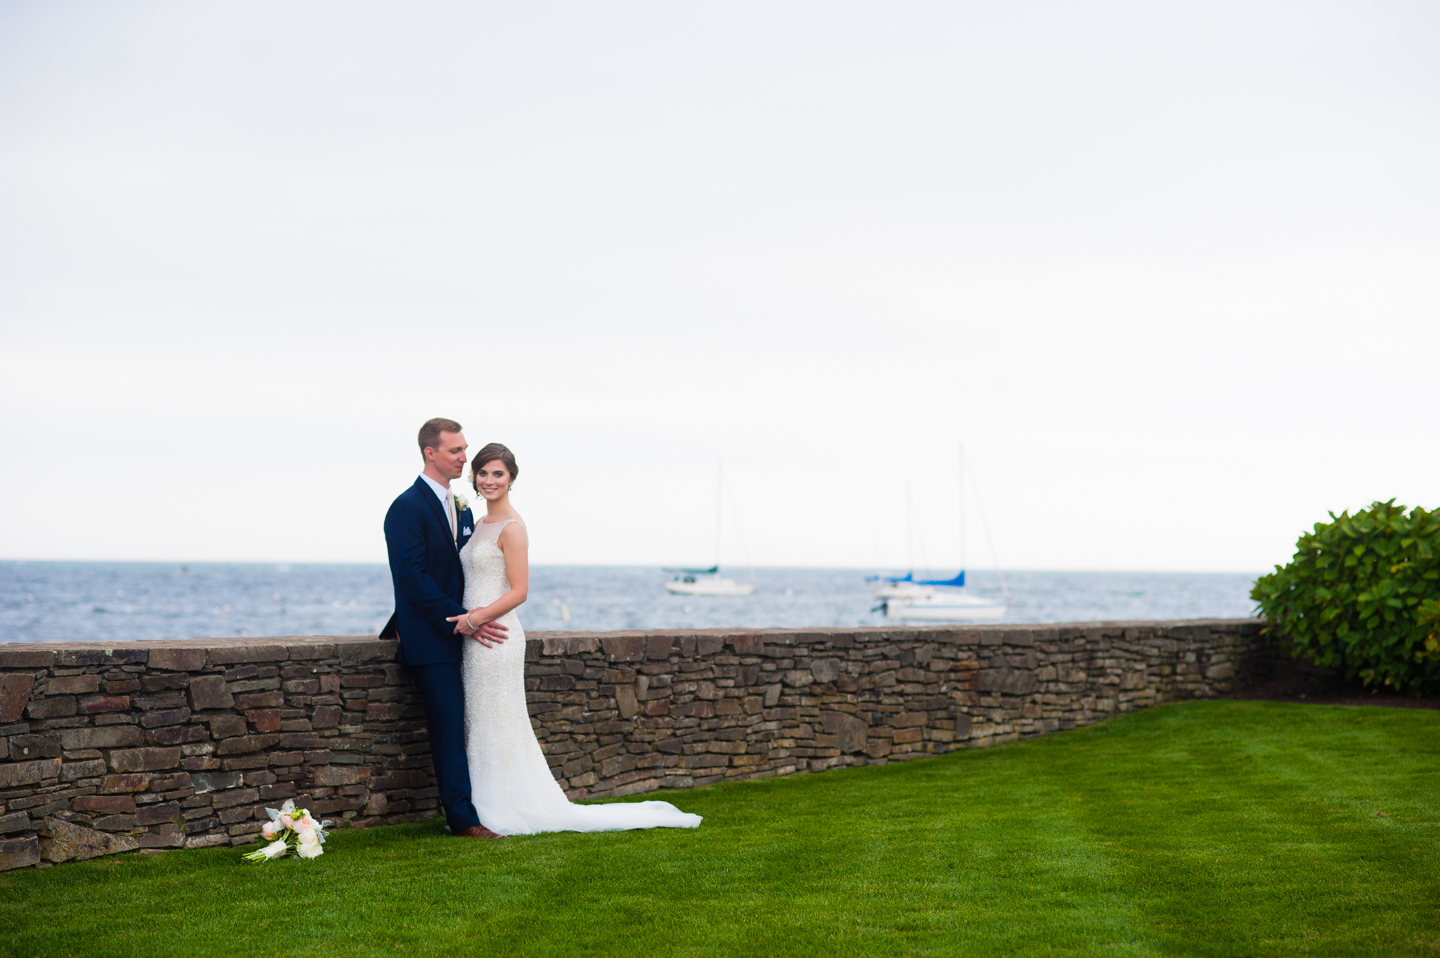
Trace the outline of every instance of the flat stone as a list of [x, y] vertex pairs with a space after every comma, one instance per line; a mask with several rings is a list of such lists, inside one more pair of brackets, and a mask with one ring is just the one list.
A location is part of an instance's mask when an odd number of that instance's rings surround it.
[[341, 708], [337, 706], [320, 706], [315, 709], [311, 717], [312, 728], [318, 730], [333, 728], [338, 725], [343, 713]]
[[211, 733], [215, 739], [231, 738], [245, 734], [247, 730], [247, 724], [242, 715], [224, 714], [210, 717], [209, 722]]
[[142, 849], [149, 850], [167, 848], [180, 848], [185, 846], [187, 838], [184, 831], [178, 824], [167, 822], [152, 826], [147, 832], [139, 838], [139, 843]]
[[121, 712], [128, 711], [132, 705], [129, 696], [112, 696], [98, 695], [83, 697], [79, 700], [79, 711], [85, 714], [93, 714], [109, 712]]
[[336, 643], [335, 649], [342, 668], [377, 661], [394, 661], [396, 654], [396, 643], [390, 641], [374, 640], [353, 640]]
[[0, 674], [0, 723], [11, 723], [20, 719], [29, 701], [35, 680], [34, 674], [16, 673]]
[[110, 794], [132, 792], [144, 792], [148, 787], [153, 775], [146, 773], [132, 773], [130, 774], [107, 775], [101, 785], [99, 790], [101, 794]]
[[78, 728], [61, 730], [59, 734], [63, 748], [68, 751], [82, 749], [98, 749], [139, 746], [145, 741], [142, 729], [132, 725], [115, 725], [96, 728]]
[[234, 699], [223, 677], [216, 675], [191, 677], [188, 689], [192, 708], [197, 711], [210, 708], [228, 709], [234, 706]]
[[83, 812], [111, 814], [132, 813], [136, 811], [136, 801], [129, 795], [105, 795], [79, 796], [71, 801], [71, 810]]
[[627, 684], [616, 687], [615, 697], [618, 710], [622, 718], [631, 719], [640, 712], [640, 707], [634, 687]]
[[294, 645], [285, 647], [290, 661], [303, 661], [329, 659], [336, 658], [335, 644], [325, 643], [318, 644]]
[[59, 862], [88, 859], [121, 852], [132, 851], [139, 847], [138, 841], [131, 836], [109, 834], [54, 818], [45, 820], [45, 834], [39, 843], [40, 856], [51, 862]]
[[240, 646], [227, 646], [208, 649], [208, 661], [210, 666], [263, 662], [288, 661], [288, 650], [283, 646], [271, 644], [256, 644]]
[[200, 648], [169, 647], [152, 649], [147, 665], [152, 669], [187, 672], [198, 672], [207, 666], [207, 650]]
[[1008, 694], [1022, 695], [1027, 694], [1033, 689], [1036, 679], [1035, 672], [1030, 670], [1005, 668], [981, 669], [976, 680], [975, 688], [979, 691], [996, 691]]
[[832, 682], [840, 675], [840, 664], [837, 660], [826, 659], [812, 661], [809, 669], [815, 682], [822, 684]]
[[0, 764], [0, 789], [8, 789], [28, 785], [33, 785], [59, 777], [61, 762], [59, 758]]
[[110, 769], [114, 772], [146, 772], [176, 768], [179, 764], [181, 755], [179, 747], [146, 747], [133, 749], [117, 750], [111, 752], [108, 759]]
[[237, 787], [242, 783], [242, 773], [237, 771], [209, 771], [191, 773], [190, 781], [197, 794]]
[[821, 713], [824, 732], [828, 735], [835, 735], [837, 739], [836, 746], [842, 754], [864, 752], [867, 747], [869, 726], [856, 716], [841, 712], [827, 711]]
[[164, 792], [183, 788], [191, 784], [191, 777], [190, 773], [182, 771], [165, 775], [157, 775], [152, 781], [152, 789], [157, 792]]
[[36, 865], [41, 859], [40, 839], [32, 836], [16, 839], [0, 840], [0, 872]]
[[352, 766], [343, 766], [331, 765], [329, 766], [318, 766], [314, 768], [313, 784], [318, 787], [336, 787], [354, 784], [361, 781], [360, 769]]
[[258, 790], [254, 787], [217, 793], [212, 801], [212, 808], [221, 809], [255, 802], [259, 800]]
[[11, 760], [18, 760], [59, 757], [63, 750], [60, 736], [55, 733], [44, 733], [42, 734], [25, 734], [13, 736], [8, 740]]
[[285, 705], [284, 692], [278, 691], [244, 693], [236, 696], [234, 707], [241, 710], [246, 710], [264, 708], [279, 708]]
[[216, 751], [216, 756], [232, 755], [252, 753], [264, 750], [275, 744], [280, 739], [280, 735], [251, 735], [225, 739], [219, 742]]
[[[730, 644], [737, 655], [764, 655], [764, 637], [757, 633], [743, 633], [729, 636], [726, 641]], [[853, 646], [853, 636], [850, 642]]]
[[0, 815], [0, 834], [8, 833], [16, 831], [26, 830], [32, 827], [32, 821], [28, 813], [23, 810], [5, 815]]
[[97, 692], [100, 688], [102, 680], [100, 675], [94, 674], [85, 675], [63, 676], [49, 678], [46, 682], [46, 694], [84, 694]]
[[72, 782], [84, 779], [101, 777], [107, 772], [103, 759], [93, 759], [69, 762], [62, 765], [60, 778], [61, 782]]
[[172, 710], [184, 707], [187, 703], [183, 692], [176, 690], [167, 690], [152, 694], [134, 697], [133, 702], [135, 708], [142, 710]]
[[100, 830], [115, 832], [127, 832], [135, 830], [138, 826], [136, 816], [128, 814], [115, 814], [98, 818], [93, 822], [93, 827]]
[[159, 710], [148, 712], [141, 716], [141, 725], [146, 728], [156, 728], [182, 724], [188, 721], [192, 714], [191, 709], [182, 707], [180, 708]]
[[604, 636], [600, 639], [602, 648], [611, 662], [623, 662], [642, 661], [645, 656], [645, 635], [628, 635]]
[[31, 700], [25, 708], [25, 714], [33, 720], [71, 716], [77, 714], [77, 698], [72, 695], [57, 695]]
[[47, 668], [53, 665], [55, 661], [55, 651], [51, 649], [17, 648], [6, 648], [0, 645], [0, 668], [14, 669]]
[[254, 709], [245, 711], [245, 717], [254, 727], [257, 732], [275, 732], [281, 730], [281, 718], [279, 709]]
[[181, 813], [181, 807], [175, 803], [154, 804], [141, 807], [135, 813], [137, 823], [141, 826], [153, 826], [158, 824], [177, 821]]
[[173, 725], [152, 730], [148, 736], [148, 744], [163, 746], [186, 745], [197, 743], [204, 743], [210, 741], [210, 735], [203, 726], [195, 725]]

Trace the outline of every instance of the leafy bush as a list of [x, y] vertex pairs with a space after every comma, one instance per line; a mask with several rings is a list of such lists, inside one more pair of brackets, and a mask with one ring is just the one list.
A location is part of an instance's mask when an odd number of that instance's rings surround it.
[[1268, 621], [1267, 630], [1290, 641], [1295, 656], [1342, 671], [1347, 679], [1361, 679], [1366, 686], [1381, 684], [1417, 694], [1440, 690], [1440, 510], [1406, 509], [1392, 501], [1375, 503], [1355, 515], [1330, 513], [1331, 522], [1315, 524], [1314, 531], [1300, 536], [1293, 561], [1258, 579], [1250, 595]]

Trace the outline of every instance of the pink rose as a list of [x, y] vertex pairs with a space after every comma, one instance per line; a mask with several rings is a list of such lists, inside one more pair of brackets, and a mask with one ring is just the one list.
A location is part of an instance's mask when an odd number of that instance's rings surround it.
[[264, 824], [261, 829], [261, 835], [268, 841], [273, 839], [280, 827], [277, 822], [272, 821]]
[[314, 831], [317, 823], [307, 813], [303, 817], [295, 819], [294, 828], [297, 833]]
[[278, 819], [279, 824], [282, 828], [294, 830], [294, 821], [290, 815], [286, 814], [281, 814]]

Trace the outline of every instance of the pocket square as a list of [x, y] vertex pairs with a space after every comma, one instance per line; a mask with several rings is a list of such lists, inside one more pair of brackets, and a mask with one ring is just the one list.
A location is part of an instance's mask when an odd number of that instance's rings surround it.
[[462, 535], [473, 535], [473, 530], [469, 527], [464, 527], [462, 531]]

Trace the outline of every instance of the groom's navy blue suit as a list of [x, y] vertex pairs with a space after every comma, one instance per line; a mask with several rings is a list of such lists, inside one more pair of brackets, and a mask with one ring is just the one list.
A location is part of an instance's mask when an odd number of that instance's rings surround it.
[[463, 569], [458, 553], [474, 532], [473, 514], [467, 509], [458, 512], [458, 539], [452, 535], [445, 507], [423, 477], [393, 502], [383, 523], [395, 596], [396, 611], [380, 636], [400, 638], [396, 659], [410, 668], [424, 694], [432, 758], [439, 788], [439, 799], [453, 834], [481, 823], [472, 802], [464, 733], [465, 704], [461, 668], [464, 639], [445, 618], [465, 614]]

